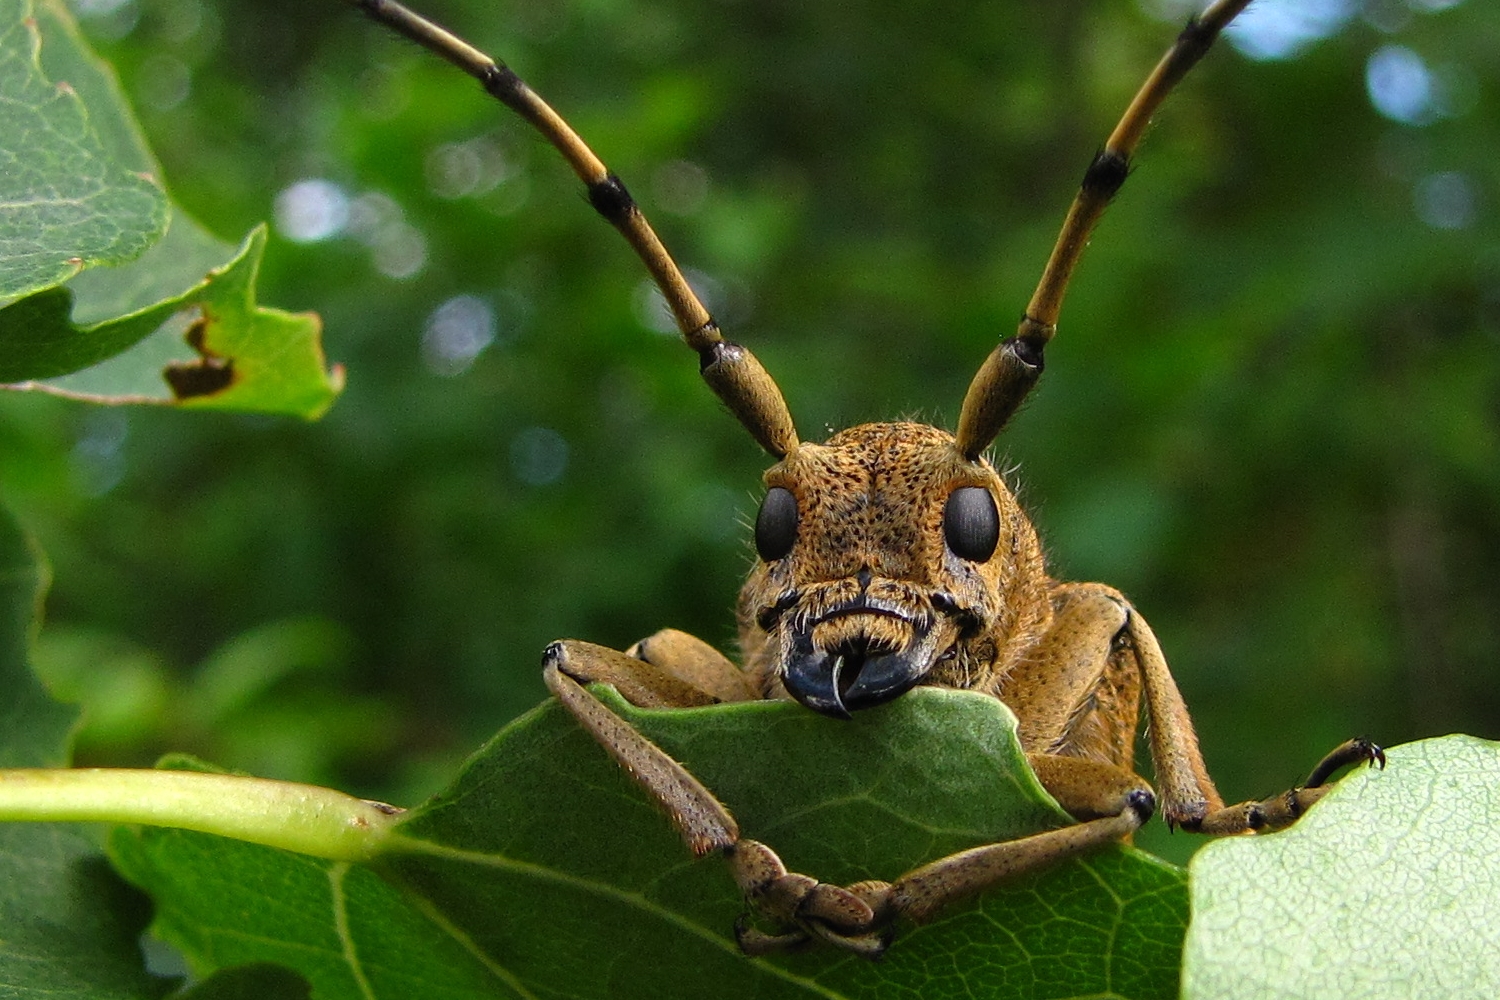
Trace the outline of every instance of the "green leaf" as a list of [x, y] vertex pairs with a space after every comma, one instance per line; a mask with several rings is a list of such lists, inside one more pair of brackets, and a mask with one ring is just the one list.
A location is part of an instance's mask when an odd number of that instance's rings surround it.
[[173, 995], [173, 1000], [309, 1000], [310, 986], [299, 976], [284, 967], [268, 965], [253, 965], [224, 970], [180, 993]]
[[[1173, 997], [1186, 911], [1183, 872], [1125, 847], [1110, 849], [959, 905], [924, 927], [905, 926], [886, 958], [875, 964], [825, 947], [753, 961], [738, 952], [731, 929], [745, 907], [721, 860], [691, 860], [664, 818], [560, 707], [550, 702], [510, 726], [473, 758], [451, 788], [405, 818], [393, 840], [405, 844], [369, 869], [171, 830], [118, 831], [111, 844], [116, 863], [157, 902], [156, 932], [183, 948], [200, 971], [253, 962], [283, 963], [309, 979], [318, 998], [408, 996], [746, 997], [972, 995]], [[1044, 828], [1064, 820], [1024, 766], [1009, 713], [990, 698], [924, 688], [848, 723], [825, 720], [789, 703], [756, 703], [667, 713], [615, 707], [696, 773], [732, 807], [746, 835], [773, 844], [791, 867], [830, 881], [888, 878], [949, 851]]]
[[1461, 735], [1394, 747], [1384, 771], [1362, 769], [1350, 775], [1293, 828], [1273, 836], [1227, 840], [1205, 847], [1192, 862], [1193, 917], [1185, 959], [1184, 997], [1229, 1000], [1236, 997], [1483, 998], [1500, 997], [1500, 797], [1500, 744]]
[[[169, 984], [144, 972], [137, 941], [149, 915], [146, 900], [116, 877], [87, 830], [62, 824], [0, 824], [0, 957], [0, 999], [45, 996], [59, 1000], [125, 1000], [163, 995]], [[34, 547], [4, 509], [0, 506], [0, 690], [6, 693], [0, 708], [0, 767], [58, 766], [66, 763], [66, 744], [76, 713], [51, 701], [28, 669], [28, 653], [47, 574]]]
[[66, 743], [78, 712], [53, 702], [36, 679], [29, 666], [30, 651], [40, 614], [41, 601], [48, 582], [48, 572], [40, 552], [5, 507], [0, 506], [0, 689], [7, 693], [0, 707], [0, 767], [57, 767], [67, 763]]
[[0, 303], [54, 285], [89, 265], [120, 262], [137, 256], [160, 237], [167, 224], [167, 199], [140, 145], [110, 117], [115, 108], [86, 100], [85, 90], [114, 89], [88, 55], [70, 21], [54, 2], [35, 7], [29, 0], [0, 0], [0, 199]]
[[[254, 230], [238, 248], [214, 238], [178, 211], [169, 227], [166, 198], [155, 178], [157, 168], [110, 71], [89, 52], [70, 16], [57, 1], [0, 0], [0, 165], [0, 240], [0, 329], [0, 383], [105, 403], [181, 403], [194, 407], [319, 416], [342, 388], [341, 371], [328, 371], [320, 349], [318, 318], [256, 307], [254, 285], [266, 237]], [[150, 195], [150, 205], [139, 204], [143, 190]]]

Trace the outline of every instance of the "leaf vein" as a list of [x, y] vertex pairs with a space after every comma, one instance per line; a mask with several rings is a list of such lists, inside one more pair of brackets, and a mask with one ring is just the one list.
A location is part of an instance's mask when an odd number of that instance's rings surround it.
[[330, 900], [336, 933], [341, 944], [343, 957], [360, 992], [368, 1000], [376, 1000], [373, 990], [362, 968], [348, 924], [348, 914], [344, 890], [344, 882], [351, 865], [345, 861], [330, 866], [327, 870], [330, 887]]

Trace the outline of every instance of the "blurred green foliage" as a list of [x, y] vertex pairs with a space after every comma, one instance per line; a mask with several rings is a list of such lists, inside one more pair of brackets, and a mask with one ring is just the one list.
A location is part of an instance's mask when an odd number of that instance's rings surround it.
[[[542, 699], [538, 651], [559, 635], [621, 645], [669, 625], [727, 646], [763, 457], [697, 380], [695, 359], [656, 323], [638, 262], [589, 208], [557, 156], [465, 77], [331, 0], [78, 0], [85, 29], [120, 69], [178, 200], [225, 239], [276, 218], [260, 299], [324, 315], [328, 357], [348, 367], [348, 391], [322, 422], [95, 408], [38, 398], [0, 398], [0, 488], [49, 551], [56, 573], [41, 657], [54, 687], [90, 703], [80, 761], [144, 764], [165, 749], [189, 750], [227, 765], [409, 802], [501, 722]], [[1479, 0], [1335, 0], [1315, 5], [1262, 2], [1266, 17], [1298, 17], [1309, 38], [1276, 59], [1217, 49], [1166, 107], [1078, 274], [1041, 391], [999, 443], [1063, 577], [1106, 580], [1129, 592], [1163, 639], [1223, 792], [1237, 798], [1279, 790], [1341, 738], [1363, 732], [1387, 744], [1452, 730], [1500, 736], [1500, 64], [1500, 10]], [[749, 343], [780, 381], [805, 438], [863, 420], [913, 416], [950, 424], [976, 365], [1017, 319], [1086, 162], [1184, 15], [1117, 0], [974, 4], [944, 10], [883, 0], [807, 4], [776, 0], [434, 0], [422, 8], [511, 64], [565, 115], [630, 186], [733, 337]]]

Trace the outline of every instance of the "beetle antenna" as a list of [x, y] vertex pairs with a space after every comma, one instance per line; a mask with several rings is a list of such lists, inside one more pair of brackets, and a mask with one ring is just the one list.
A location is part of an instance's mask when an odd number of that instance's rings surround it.
[[780, 459], [798, 445], [795, 429], [781, 392], [769, 374], [747, 349], [726, 339], [618, 177], [608, 169], [563, 118], [509, 68], [452, 33], [391, 0], [347, 0], [372, 19], [437, 54], [479, 81], [485, 91], [524, 118], [561, 154], [586, 187], [590, 203], [622, 235], [643, 262], [670, 309], [686, 344], [699, 354], [702, 377], [765, 450]]
[[1043, 349], [1056, 332], [1056, 323], [1069, 280], [1094, 227], [1130, 172], [1130, 161], [1153, 114], [1180, 80], [1205, 54], [1222, 31], [1251, 0], [1217, 0], [1200, 14], [1193, 17], [1149, 76], [1086, 171], [1079, 191], [1072, 203], [1042, 275], [1015, 334], [1001, 342], [984, 362], [965, 395], [956, 435], [959, 451], [974, 460], [995, 438], [1037, 382], [1043, 369]]

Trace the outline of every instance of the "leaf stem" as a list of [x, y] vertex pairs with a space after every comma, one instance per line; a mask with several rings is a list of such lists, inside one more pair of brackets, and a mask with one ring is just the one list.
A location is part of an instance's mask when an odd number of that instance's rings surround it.
[[189, 770], [99, 769], [0, 769], [0, 821], [32, 821], [133, 823], [193, 830], [334, 860], [363, 862], [379, 854], [402, 810], [326, 788], [260, 778], [193, 771]]

